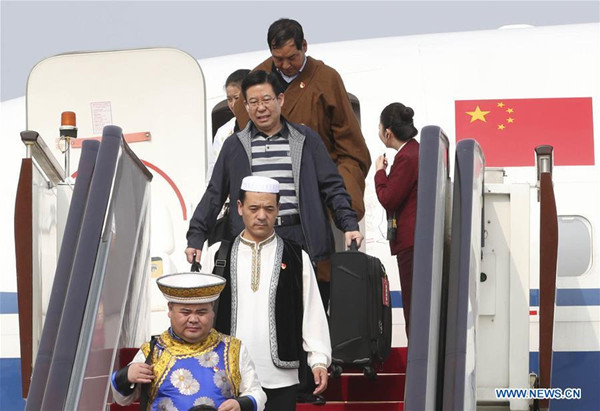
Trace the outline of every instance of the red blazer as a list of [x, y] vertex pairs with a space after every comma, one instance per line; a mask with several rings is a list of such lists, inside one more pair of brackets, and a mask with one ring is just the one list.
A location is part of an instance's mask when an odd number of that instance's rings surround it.
[[375, 187], [378, 199], [386, 211], [389, 219], [395, 211], [397, 222], [397, 232], [396, 239], [389, 242], [392, 255], [396, 255], [400, 251], [414, 245], [415, 222], [416, 218], [419, 144], [415, 139], [411, 139], [401, 148], [395, 156], [394, 161], [388, 176], [383, 169], [376, 172], [375, 177]]

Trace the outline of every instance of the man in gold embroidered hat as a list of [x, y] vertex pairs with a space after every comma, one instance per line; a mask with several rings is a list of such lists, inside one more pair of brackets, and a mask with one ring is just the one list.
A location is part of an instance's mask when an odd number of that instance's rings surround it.
[[[199, 405], [209, 405], [221, 411], [263, 410], [266, 396], [261, 388], [255, 369], [244, 344], [238, 339], [218, 332], [212, 328], [215, 314], [213, 307], [225, 285], [224, 278], [212, 274], [182, 273], [163, 276], [157, 280], [158, 286], [168, 302], [171, 327], [149, 343], [145, 343], [129, 365], [113, 373], [111, 386], [115, 400], [122, 405], [128, 405], [139, 398], [142, 403], [146, 401], [150, 408], [162, 410], [186, 410]], [[141, 389], [142, 384], [148, 384], [145, 391]]]
[[237, 201], [238, 214], [242, 217], [245, 228], [231, 243], [215, 243], [204, 255], [204, 266], [208, 269], [216, 268], [214, 272], [224, 276], [228, 282], [220, 298], [215, 329], [242, 339], [254, 361], [259, 380], [267, 396], [266, 411], [294, 411], [299, 381], [299, 372], [305, 371], [300, 366], [303, 355], [307, 352], [310, 378], [316, 385], [314, 395], [321, 394], [327, 387], [327, 368], [331, 361], [331, 347], [327, 322], [310, 258], [300, 245], [279, 236], [273, 228], [280, 208], [279, 197], [280, 193], [278, 180], [255, 175], [243, 178]]

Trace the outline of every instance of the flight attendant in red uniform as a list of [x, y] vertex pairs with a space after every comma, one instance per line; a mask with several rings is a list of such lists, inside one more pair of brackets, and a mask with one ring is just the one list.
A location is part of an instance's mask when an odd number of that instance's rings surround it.
[[413, 262], [413, 250], [416, 214], [418, 170], [419, 144], [414, 138], [418, 133], [413, 123], [414, 111], [400, 103], [393, 103], [384, 108], [380, 116], [379, 137], [386, 147], [397, 150], [392, 166], [386, 176], [387, 161], [385, 154], [378, 157], [376, 163], [375, 186], [378, 200], [385, 209], [388, 219], [388, 236], [391, 253], [397, 257], [407, 337], [409, 333], [409, 326]]

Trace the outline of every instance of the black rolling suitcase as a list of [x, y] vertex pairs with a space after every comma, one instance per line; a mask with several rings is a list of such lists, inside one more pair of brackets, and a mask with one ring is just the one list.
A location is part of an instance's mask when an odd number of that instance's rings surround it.
[[367, 377], [376, 378], [375, 365], [385, 360], [391, 351], [391, 303], [388, 279], [383, 265], [379, 259], [358, 251], [354, 241], [350, 250], [333, 254], [331, 260], [330, 331], [332, 350], [332, 372], [334, 376], [340, 375], [343, 367], [361, 368]]

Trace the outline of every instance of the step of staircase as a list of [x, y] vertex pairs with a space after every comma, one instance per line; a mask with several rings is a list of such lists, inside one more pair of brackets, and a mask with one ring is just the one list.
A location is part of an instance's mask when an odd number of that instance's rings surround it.
[[296, 411], [403, 411], [403, 402], [393, 402], [328, 402], [324, 405], [319, 406], [307, 404], [298, 404], [296, 407]]
[[[343, 374], [338, 378], [330, 378], [327, 389], [324, 395], [327, 400], [325, 405], [318, 406], [310, 404], [297, 404], [297, 410], [302, 411], [403, 411], [403, 406], [407, 352], [407, 347], [393, 348], [386, 362], [376, 367], [377, 379], [373, 381], [363, 376], [361, 368], [343, 367]], [[121, 366], [128, 365], [139, 349], [125, 348], [120, 350], [119, 361]], [[128, 406], [110, 405], [110, 411], [130, 411], [139, 410], [139, 404], [135, 403]]]
[[329, 401], [401, 401], [404, 397], [405, 374], [395, 373], [397, 374], [378, 374], [376, 380], [371, 380], [365, 377], [361, 374], [344, 374], [339, 378], [329, 378], [328, 387], [324, 394], [325, 398]]
[[[296, 411], [403, 411], [403, 403], [395, 401], [385, 402], [365, 402], [328, 402], [324, 405], [301, 404], [297, 404]], [[121, 406], [117, 404], [110, 404], [110, 411], [139, 411], [139, 403], [134, 403], [127, 406]]]
[[139, 348], [121, 348], [119, 351], [119, 367], [123, 367], [130, 363], [133, 359], [139, 350]]

